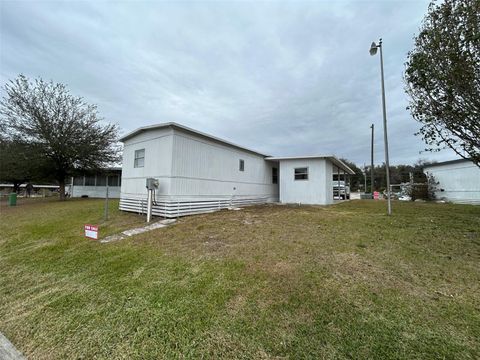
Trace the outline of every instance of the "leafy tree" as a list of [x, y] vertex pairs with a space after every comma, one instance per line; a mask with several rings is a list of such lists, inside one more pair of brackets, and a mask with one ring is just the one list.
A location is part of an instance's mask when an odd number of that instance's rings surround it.
[[425, 167], [434, 163], [434, 162], [423, 159], [420, 159], [411, 166], [413, 167], [412, 172], [413, 170], [413, 181], [416, 183], [421, 183], [428, 182], [428, 177], [423, 171], [424, 167]]
[[[418, 160], [415, 164], [411, 165], [399, 164], [401, 165], [390, 165], [390, 179], [391, 184], [397, 184], [408, 183], [411, 179], [411, 174], [413, 177], [413, 183], [427, 183], [427, 178], [422, 168], [431, 162], [423, 160]], [[382, 191], [386, 189], [386, 168], [384, 163], [381, 165], [375, 166], [374, 171], [374, 189], [378, 191]], [[370, 173], [370, 169], [371, 168], [367, 167], [367, 177]]]
[[415, 184], [412, 186], [407, 188], [407, 192], [410, 196], [413, 202], [418, 199], [427, 200], [431, 201], [436, 199], [436, 192], [438, 183], [433, 176], [430, 174], [425, 177], [425, 182], [420, 184]]
[[0, 110], [1, 120], [6, 128], [8, 138], [12, 140], [30, 144], [36, 147], [41, 155], [51, 163], [53, 176], [60, 186], [60, 198], [65, 200], [65, 179], [79, 169], [95, 169], [107, 166], [119, 160], [119, 148], [116, 142], [118, 137], [118, 127], [112, 124], [102, 125], [96, 106], [88, 104], [80, 97], [73, 96], [63, 84], [48, 82], [38, 79], [31, 81], [21, 74], [17, 79], [8, 82], [4, 88], [5, 94], [0, 103]]
[[[411, 165], [402, 164], [390, 166], [390, 176], [391, 184], [402, 184], [409, 183], [412, 179], [414, 184], [427, 184], [428, 179], [423, 170], [424, 166], [431, 164], [431, 162], [420, 158], [417, 162]], [[364, 173], [356, 164], [345, 159], [340, 159], [346, 164], [356, 173], [350, 176], [351, 191], [358, 191], [364, 188]], [[374, 167], [374, 191], [382, 191], [386, 189], [386, 168], [384, 163]], [[366, 166], [367, 182], [367, 188], [369, 191], [370, 185], [370, 166]], [[336, 174], [334, 171], [333, 177], [336, 181]]]
[[454, 150], [459, 156], [471, 159], [480, 167], [480, 0], [446, 0], [438, 4], [431, 2], [419, 33], [415, 40], [414, 49], [409, 52], [405, 71], [406, 91], [410, 97], [409, 108], [414, 119], [423, 124], [416, 135], [421, 135], [427, 146], [427, 151], [438, 151], [442, 148], [448, 147]]
[[364, 187], [364, 175], [361, 169], [356, 166], [356, 164], [346, 159], [341, 159], [347, 166], [355, 172], [355, 174], [353, 175], [349, 175], [351, 192], [352, 191], [358, 191], [359, 189]]
[[47, 181], [52, 180], [49, 175], [51, 172], [51, 165], [46, 158], [42, 156], [39, 147], [34, 144], [26, 143], [18, 139], [12, 140], [13, 139], [0, 138], [0, 181], [13, 184], [13, 191], [18, 192], [21, 184], [30, 181]]

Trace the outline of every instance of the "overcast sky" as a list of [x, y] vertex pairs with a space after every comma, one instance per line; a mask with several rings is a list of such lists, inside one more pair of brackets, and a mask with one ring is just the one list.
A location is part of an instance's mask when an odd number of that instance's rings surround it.
[[88, 102], [98, 104], [101, 115], [109, 122], [119, 123], [123, 134], [144, 125], [174, 121], [268, 154], [277, 156], [290, 155], [332, 154], [352, 160], [359, 165], [370, 161], [370, 124], [375, 123], [376, 164], [383, 162], [383, 142], [379, 56], [371, 57], [368, 52], [371, 42], [383, 36], [391, 164], [412, 163], [421, 158], [439, 161], [456, 158], [450, 150], [437, 153], [419, 153], [424, 147], [420, 138], [413, 135], [419, 128], [406, 109], [407, 103], [402, 76], [405, 61], [428, 5], [427, 1], [401, 1], [242, 2], [114, 2], [82, 1], [46, 2], [40, 1], [18, 2], [1, 1], [1, 84], [21, 73], [67, 84], [73, 94], [83, 96]]

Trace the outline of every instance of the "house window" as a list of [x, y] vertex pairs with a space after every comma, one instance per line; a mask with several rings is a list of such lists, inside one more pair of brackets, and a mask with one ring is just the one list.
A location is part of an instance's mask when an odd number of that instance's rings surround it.
[[239, 171], [244, 171], [244, 161], [245, 160], [241, 159], [239, 161]]
[[97, 175], [96, 180], [96, 186], [106, 186], [106, 176], [104, 175]]
[[272, 167], [272, 184], [278, 184], [278, 168]]
[[145, 153], [145, 149], [141, 149], [139, 150], [135, 150], [134, 167], [137, 168], [144, 167]]
[[84, 176], [75, 176], [73, 182], [74, 186], [84, 186]]
[[304, 167], [302, 168], [295, 168], [294, 171], [294, 179], [297, 180], [308, 180], [308, 167]]
[[119, 186], [119, 177], [116, 175], [112, 175], [108, 176], [108, 186], [115, 186], [113, 187]]
[[85, 176], [85, 186], [95, 186], [95, 176]]

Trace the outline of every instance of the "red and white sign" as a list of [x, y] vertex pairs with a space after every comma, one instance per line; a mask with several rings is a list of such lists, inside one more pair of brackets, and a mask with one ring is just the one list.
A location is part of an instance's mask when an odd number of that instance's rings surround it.
[[377, 200], [379, 199], [380, 195], [381, 194], [377, 191], [374, 191], [373, 196], [374, 194], [374, 199]]
[[98, 238], [98, 226], [91, 225], [87, 224], [84, 225], [85, 237], [97, 240]]

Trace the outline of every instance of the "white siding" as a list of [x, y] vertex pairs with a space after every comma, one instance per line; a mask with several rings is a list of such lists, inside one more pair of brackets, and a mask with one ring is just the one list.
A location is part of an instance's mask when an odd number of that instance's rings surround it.
[[[174, 129], [171, 197], [180, 200], [216, 199], [261, 198], [267, 201], [278, 201], [278, 184], [272, 184], [272, 163], [265, 161], [263, 156], [222, 144], [209, 139], [199, 137]], [[240, 159], [244, 160], [244, 171], [239, 171], [239, 163]]]
[[[157, 192], [158, 197], [170, 195], [170, 186], [172, 159], [172, 153], [173, 131], [169, 128], [157, 129], [141, 133], [125, 141], [124, 145], [122, 171], [121, 198], [146, 198], [147, 192], [145, 187], [146, 183], [146, 178], [151, 177], [155, 178], [159, 180], [159, 188]], [[138, 168], [134, 168], [134, 158], [135, 150], [145, 149], [145, 162], [144, 167]]]
[[455, 203], [480, 204], [480, 168], [470, 161], [466, 160], [465, 161], [433, 166], [425, 168], [425, 173], [431, 174], [439, 184], [437, 186], [436, 199], [444, 199]]
[[[330, 158], [280, 159], [266, 159], [263, 155], [174, 125], [164, 127], [139, 130], [125, 140], [124, 145], [120, 209], [145, 213], [147, 192], [145, 186], [145, 178], [152, 177], [158, 179], [160, 185], [154, 197], [153, 214], [170, 217], [206, 212], [233, 206], [279, 201], [286, 203], [321, 204], [333, 204], [332, 174], [333, 166]], [[145, 148], [145, 164], [143, 168], [134, 168], [134, 152]], [[309, 179], [294, 181], [294, 169], [298, 167], [309, 167]], [[272, 167], [278, 168], [278, 185], [272, 182]], [[244, 161], [244, 172], [239, 169], [240, 159]]]
[[[73, 187], [69, 185], [72, 197], [78, 197], [87, 196], [93, 198], [106, 198], [106, 186], [84, 186], [74, 185]], [[112, 187], [114, 186], [109, 186], [109, 198], [120, 198], [120, 187], [118, 186]]]
[[[278, 184], [272, 184], [272, 163], [265, 161], [261, 155], [178, 129], [166, 128], [145, 131], [125, 141], [124, 147], [120, 209], [145, 213], [147, 192], [145, 186], [146, 177], [152, 177], [159, 180], [159, 188], [156, 192], [153, 210], [154, 215], [173, 217], [216, 210], [227, 207], [278, 201]], [[145, 149], [145, 166], [141, 168], [134, 168], [134, 158], [135, 150]], [[239, 171], [239, 159], [245, 160], [245, 171]]]
[[[324, 205], [333, 203], [332, 178], [332, 163], [325, 159], [293, 159], [289, 160], [280, 160], [280, 202], [285, 203], [317, 204]], [[294, 176], [295, 168], [303, 168], [308, 167], [308, 180], [295, 180]]]
[[324, 180], [325, 182], [323, 186], [324, 190], [323, 196], [322, 196], [325, 201], [323, 204], [333, 204], [334, 202], [333, 189], [333, 173], [337, 168], [333, 166], [332, 162], [328, 160], [325, 160], [325, 176]]

